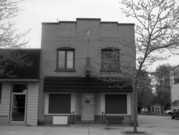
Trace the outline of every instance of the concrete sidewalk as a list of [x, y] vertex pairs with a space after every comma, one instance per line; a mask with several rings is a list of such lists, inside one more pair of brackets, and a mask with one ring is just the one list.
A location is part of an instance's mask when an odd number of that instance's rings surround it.
[[[72, 125], [68, 127], [66, 126], [36, 126], [38, 127], [32, 126], [20, 126], [4, 125], [0, 125], [0, 135], [127, 135], [123, 132], [129, 131], [133, 131], [133, 127], [128, 127], [110, 126], [107, 127], [103, 125], [90, 125], [86, 124], [84, 125]], [[145, 125], [141, 125], [143, 126], [138, 127], [138, 131], [143, 132], [145, 132], [145, 135], [179, 135], [179, 129], [169, 129], [171, 128], [166, 129], [162, 129]], [[142, 135], [144, 134], [139, 134]]]

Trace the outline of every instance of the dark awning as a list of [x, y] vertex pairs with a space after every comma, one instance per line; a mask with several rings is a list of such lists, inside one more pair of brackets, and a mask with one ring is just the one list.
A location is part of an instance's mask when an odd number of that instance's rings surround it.
[[0, 75], [0, 79], [10, 81], [14, 81], [23, 80], [21, 81], [28, 80], [36, 80], [36, 82], [39, 78], [40, 64], [40, 56], [41, 50], [39, 49], [16, 49], [2, 49], [1, 47], [0, 52], [0, 61], [1, 59], [0, 64], [2, 64], [4, 66], [5, 70], [3, 75]]
[[91, 77], [88, 78], [84, 77], [45, 77], [44, 80], [44, 92], [81, 92], [86, 93], [93, 92], [91, 93], [108, 92], [132, 92], [133, 90], [130, 81], [119, 80], [117, 81], [106, 81], [107, 79]]

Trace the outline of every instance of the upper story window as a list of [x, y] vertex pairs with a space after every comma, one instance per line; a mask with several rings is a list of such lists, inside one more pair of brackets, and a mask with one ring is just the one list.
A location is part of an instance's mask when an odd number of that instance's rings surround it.
[[102, 56], [102, 71], [108, 71], [115, 72], [119, 70], [119, 49], [113, 48], [106, 48], [101, 50], [103, 51], [101, 52]]
[[72, 48], [59, 48], [57, 51], [57, 70], [55, 71], [74, 71], [74, 58], [75, 50]]

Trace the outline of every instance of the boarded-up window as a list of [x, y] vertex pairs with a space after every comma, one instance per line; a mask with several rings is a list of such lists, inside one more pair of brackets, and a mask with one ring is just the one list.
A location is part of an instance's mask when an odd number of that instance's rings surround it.
[[69, 94], [49, 94], [49, 113], [70, 113], [71, 99], [71, 95]]
[[106, 95], [105, 98], [105, 110], [106, 114], [127, 114], [127, 99], [126, 95]]

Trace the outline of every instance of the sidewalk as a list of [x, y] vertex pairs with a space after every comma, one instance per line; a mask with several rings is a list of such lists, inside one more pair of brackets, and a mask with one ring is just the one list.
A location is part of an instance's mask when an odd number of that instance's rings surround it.
[[[68, 127], [66, 126], [36, 126], [38, 127], [32, 126], [20, 126], [4, 125], [0, 125], [0, 135], [127, 135], [123, 132], [129, 131], [133, 131], [133, 127], [128, 127], [110, 126], [107, 127], [103, 125], [91, 125], [85, 124], [83, 125], [72, 125]], [[179, 135], [179, 128], [173, 129], [167, 128], [169, 129], [160, 129], [155, 127], [144, 125], [140, 125], [142, 126], [138, 127], [138, 131], [143, 132], [145, 132], [145, 134], [146, 135]], [[144, 134], [140, 134], [140, 135], [144, 135]], [[127, 134], [130, 135], [132, 134]]]

